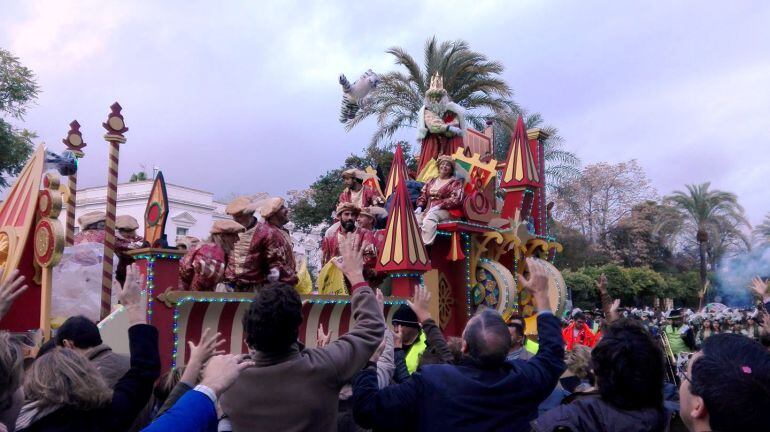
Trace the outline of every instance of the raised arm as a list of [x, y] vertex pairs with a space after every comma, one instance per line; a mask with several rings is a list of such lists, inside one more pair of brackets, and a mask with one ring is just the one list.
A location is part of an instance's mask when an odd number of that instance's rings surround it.
[[564, 347], [559, 320], [553, 315], [548, 294], [548, 276], [544, 266], [536, 258], [527, 258], [527, 265], [530, 274], [528, 279], [519, 274], [519, 282], [532, 296], [537, 313], [537, 323], [539, 339], [539, 349], [536, 355], [522, 366], [522, 370], [529, 376], [531, 387], [541, 389], [544, 395], [549, 394], [557, 383], [559, 378], [566, 368], [564, 361]]
[[[0, 319], [2, 319], [9, 310], [14, 301], [29, 287], [24, 284], [25, 276], [19, 276], [18, 270], [13, 270], [9, 275], [7, 279], [0, 284]], [[0, 280], [2, 280], [5, 272], [0, 268]]]
[[431, 294], [424, 286], [418, 286], [415, 292], [413, 300], [408, 302], [409, 307], [414, 311], [421, 325], [426, 337], [426, 344], [440, 359], [442, 363], [451, 363], [453, 360], [453, 356], [446, 341], [443, 334], [432, 318], [429, 309]]
[[341, 256], [333, 259], [333, 263], [338, 266], [350, 283], [352, 295], [351, 301], [352, 317], [355, 323], [348, 333], [323, 348], [310, 350], [310, 355], [316, 357], [319, 361], [331, 363], [337, 372], [337, 380], [339, 384], [349, 381], [355, 373], [363, 368], [382, 340], [385, 328], [385, 322], [382, 309], [372, 290], [363, 279], [363, 258], [358, 236], [354, 234], [347, 234], [339, 245]]

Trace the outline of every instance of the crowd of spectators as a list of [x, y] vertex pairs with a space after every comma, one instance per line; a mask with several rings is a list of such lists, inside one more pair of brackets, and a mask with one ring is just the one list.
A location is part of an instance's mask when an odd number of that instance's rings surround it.
[[[0, 431], [346, 431], [350, 430], [403, 431], [674, 431], [678, 422], [689, 431], [765, 431], [770, 410], [770, 351], [759, 342], [766, 341], [770, 319], [764, 309], [699, 313], [622, 308], [607, 295], [604, 277], [598, 281], [604, 307], [601, 312], [573, 311], [565, 321], [551, 313], [546, 269], [536, 258], [527, 259], [528, 275], [519, 277], [519, 283], [532, 297], [536, 312], [536, 329], [527, 329], [527, 320], [514, 316], [507, 320], [494, 310], [480, 310], [469, 319], [460, 338], [445, 338], [430, 312], [430, 294], [423, 287], [385, 323], [382, 293], [369, 287], [362, 274], [362, 255], [351, 237], [340, 242], [340, 257], [333, 259], [350, 283], [353, 326], [334, 341], [320, 327], [317, 347], [304, 346], [297, 340], [302, 319], [302, 302], [294, 287], [276, 281], [258, 291], [242, 321], [248, 355], [224, 354], [220, 334], [206, 330], [197, 343], [191, 342], [188, 363], [161, 376], [156, 328], [146, 323], [146, 302], [142, 300], [142, 279], [134, 266], [129, 267], [118, 297], [129, 319], [129, 356], [117, 354], [103, 343], [97, 327], [85, 317], [70, 317], [31, 362], [24, 360], [23, 346], [8, 333], [0, 331]], [[0, 319], [25, 288], [23, 279], [13, 273], [0, 286]], [[678, 391], [666, 376], [668, 350], [693, 353], [677, 369]], [[764, 302], [770, 302], [765, 282], [754, 287]]]

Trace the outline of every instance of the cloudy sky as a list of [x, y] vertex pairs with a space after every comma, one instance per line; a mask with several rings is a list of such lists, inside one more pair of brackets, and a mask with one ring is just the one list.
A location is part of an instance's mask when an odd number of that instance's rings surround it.
[[71, 119], [79, 119], [87, 146], [79, 177], [81, 186], [103, 185], [106, 177], [106, 150], [101, 125], [114, 101], [122, 103], [129, 132], [121, 153], [121, 181], [145, 166], [160, 165], [168, 182], [209, 190], [219, 196], [260, 191], [281, 194], [290, 189], [303, 188], [328, 169], [338, 166], [347, 154], [363, 149], [374, 128], [373, 119], [347, 134], [337, 120], [341, 93], [336, 77], [343, 72], [353, 79], [369, 67], [381, 73], [395, 68], [385, 48], [402, 46], [419, 58], [425, 39], [435, 34], [440, 40], [461, 39], [506, 66], [504, 77], [515, 91], [515, 100], [559, 128], [567, 146], [587, 163], [638, 159], [661, 195], [690, 183], [711, 181], [714, 187], [736, 192], [755, 225], [770, 207], [770, 2], [748, 2], [486, 1], [290, 2], [242, 1], [0, 1], [0, 44], [36, 72], [42, 93], [22, 124], [58, 151]]

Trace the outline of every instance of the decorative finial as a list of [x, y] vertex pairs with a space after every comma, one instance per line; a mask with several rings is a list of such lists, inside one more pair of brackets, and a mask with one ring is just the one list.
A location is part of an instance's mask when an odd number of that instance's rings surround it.
[[74, 152], [78, 152], [88, 144], [83, 142], [82, 135], [80, 131], [80, 125], [77, 120], [73, 120], [69, 125], [70, 129], [67, 133], [66, 137], [62, 139], [62, 143], [70, 150]]
[[107, 122], [103, 123], [103, 126], [107, 131], [109, 135], [117, 135], [123, 138], [123, 133], [129, 130], [125, 125], [123, 117], [121, 113], [122, 107], [118, 102], [111, 105], [111, 112], [108, 116]]

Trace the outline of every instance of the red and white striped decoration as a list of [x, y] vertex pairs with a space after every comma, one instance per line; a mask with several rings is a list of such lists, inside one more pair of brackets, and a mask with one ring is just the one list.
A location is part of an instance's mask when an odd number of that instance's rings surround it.
[[[237, 354], [248, 352], [243, 331], [242, 320], [250, 305], [250, 301], [186, 301], [177, 305], [179, 315], [177, 321], [177, 340], [176, 367], [184, 365], [189, 357], [190, 351], [187, 342], [192, 341], [197, 344], [205, 328], [217, 331], [225, 341], [224, 349], [230, 353]], [[349, 302], [339, 303], [305, 300], [302, 307], [303, 321], [299, 331], [299, 340], [308, 347], [315, 347], [317, 342], [317, 329], [322, 323], [327, 334], [330, 330], [333, 341], [341, 335], [347, 333], [354, 323]], [[400, 304], [385, 304], [386, 322], [390, 322]]]
[[103, 320], [109, 314], [111, 310], [112, 283], [113, 279], [113, 264], [115, 241], [115, 231], [116, 209], [119, 157], [119, 149], [120, 143], [117, 141], [109, 141], [109, 163], [107, 187], [107, 197], [103, 265], [101, 307], [101, 316]]
[[72, 246], [74, 242], [75, 210], [77, 185], [77, 173], [74, 173], [69, 176], [69, 180], [68, 184], [69, 190], [67, 205], [66, 222], [66, 231], [65, 246]]

